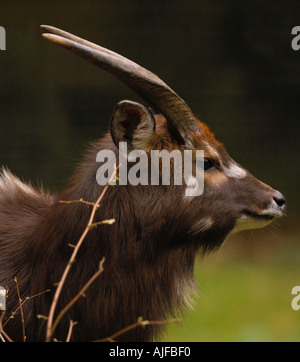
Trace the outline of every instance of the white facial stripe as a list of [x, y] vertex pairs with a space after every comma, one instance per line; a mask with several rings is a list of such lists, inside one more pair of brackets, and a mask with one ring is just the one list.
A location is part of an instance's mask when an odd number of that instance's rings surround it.
[[211, 218], [207, 217], [205, 217], [196, 222], [191, 228], [191, 232], [194, 236], [195, 235], [199, 233], [209, 229], [213, 225], [213, 221]]
[[224, 170], [225, 175], [231, 178], [242, 178], [246, 176], [247, 172], [236, 164], [237, 163], [232, 163], [228, 166], [230, 167], [223, 167], [223, 172]]
[[[233, 162], [227, 167], [223, 166], [224, 173], [229, 177], [234, 178], [242, 178], [246, 176], [246, 171], [239, 166], [234, 162]], [[220, 159], [220, 157], [218, 151], [214, 148], [207, 142], [205, 142], [205, 145], [210, 154], [218, 159]]]
[[216, 149], [211, 146], [208, 142], [205, 142], [205, 146], [211, 155], [217, 158], [221, 157], [219, 155], [219, 154]]

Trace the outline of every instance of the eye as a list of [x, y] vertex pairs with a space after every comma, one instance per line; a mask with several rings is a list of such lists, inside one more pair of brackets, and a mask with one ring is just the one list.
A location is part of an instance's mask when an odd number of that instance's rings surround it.
[[213, 168], [215, 163], [213, 159], [208, 158], [204, 158], [204, 170], [208, 170], [212, 168]]

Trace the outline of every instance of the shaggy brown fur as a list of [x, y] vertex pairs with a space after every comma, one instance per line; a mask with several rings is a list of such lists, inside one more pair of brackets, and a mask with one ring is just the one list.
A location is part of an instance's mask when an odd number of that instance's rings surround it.
[[[191, 294], [196, 288], [193, 272], [196, 250], [209, 251], [218, 248], [237, 222], [246, 212], [251, 215], [272, 205], [274, 190], [257, 180], [248, 173], [244, 178], [227, 177], [222, 171], [232, 161], [221, 144], [217, 142], [204, 124], [199, 123], [200, 132], [190, 137], [194, 149], [203, 149], [206, 156], [215, 157], [215, 166], [205, 173], [205, 193], [199, 197], [185, 198], [185, 185], [179, 186], [110, 186], [95, 216], [95, 221], [115, 218], [114, 225], [101, 225], [88, 233], [64, 286], [56, 311], [60, 311], [78, 292], [93, 274], [97, 271], [100, 260], [105, 257], [104, 271], [88, 290], [85, 298], [81, 298], [62, 320], [53, 336], [60, 340], [65, 340], [70, 319], [79, 322], [72, 334], [73, 341], [88, 341], [107, 337], [119, 330], [137, 321], [138, 317], [150, 320], [163, 320], [168, 316], [182, 312], [191, 302]], [[104, 149], [118, 151], [109, 134], [91, 147], [66, 190], [58, 196], [52, 196], [23, 183], [7, 171], [3, 171], [0, 181], [0, 285], [8, 288], [7, 317], [19, 306], [14, 277], [17, 276], [22, 300], [51, 288], [51, 292], [26, 301], [23, 306], [27, 341], [45, 341], [45, 321], [37, 318], [38, 313], [47, 317], [55, 289], [54, 285], [60, 278], [72, 252], [70, 244], [76, 244], [88, 222], [92, 207], [81, 203], [63, 204], [60, 200], [83, 200], [95, 202], [103, 189], [96, 182], [96, 173], [99, 166], [96, 161], [97, 152]], [[152, 137], [145, 149], [184, 149], [175, 141], [163, 116], [155, 115], [156, 127]], [[120, 341], [150, 341], [159, 333], [160, 327], [152, 325], [145, 328], [136, 328], [120, 336]], [[4, 328], [13, 340], [22, 340], [22, 325], [19, 312]]]

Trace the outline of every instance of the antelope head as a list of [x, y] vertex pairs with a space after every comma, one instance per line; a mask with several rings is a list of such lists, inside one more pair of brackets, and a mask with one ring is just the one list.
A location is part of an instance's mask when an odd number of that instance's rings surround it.
[[[188, 105], [166, 84], [159, 77], [135, 63], [109, 50], [54, 27], [42, 26], [45, 38], [67, 49], [110, 73], [129, 87], [151, 105], [151, 110], [139, 103], [128, 101], [122, 101], [116, 107], [113, 113], [110, 128], [111, 137], [117, 148], [120, 141], [126, 141], [131, 149], [145, 149], [148, 153], [150, 149], [185, 150], [204, 150], [204, 191], [201, 196], [191, 197], [186, 197], [184, 193], [184, 187], [179, 188], [177, 192], [171, 194], [172, 200], [168, 202], [181, 216], [182, 227], [186, 229], [188, 235], [195, 240], [201, 237], [204, 248], [209, 250], [219, 245], [230, 234], [247, 229], [262, 228], [283, 215], [286, 208], [286, 202], [284, 196], [279, 192], [256, 178], [230, 157], [221, 143], [217, 141], [206, 125], [195, 117]], [[208, 241], [215, 239], [214, 244]]]

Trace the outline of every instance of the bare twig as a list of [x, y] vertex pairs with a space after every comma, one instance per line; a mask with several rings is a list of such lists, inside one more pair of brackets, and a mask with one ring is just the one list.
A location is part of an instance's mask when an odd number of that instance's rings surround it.
[[3, 327], [13, 318], [16, 313], [20, 308], [23, 304], [32, 299], [42, 295], [46, 293], [51, 291], [52, 290], [48, 289], [44, 291], [36, 294], [29, 297], [27, 297], [23, 300], [22, 301], [16, 309], [11, 313], [10, 317], [6, 319], [7, 320], [3, 323]]
[[6, 342], [6, 341], [0, 331], [0, 338], [1, 342]]
[[138, 327], [144, 327], [148, 325], [164, 325], [170, 323], [174, 323], [182, 321], [179, 319], [162, 320], [156, 321], [142, 320], [144, 319], [140, 318], [136, 322], [120, 330], [108, 337], [101, 339], [93, 341], [96, 342], [115, 342], [115, 338], [119, 337], [119, 336], [132, 330]]
[[115, 221], [115, 219], [106, 219], [108, 220], [103, 220], [98, 222], [92, 223], [90, 226], [90, 230], [100, 225], [104, 224], [108, 224], [110, 225], [114, 223]]
[[46, 330], [46, 341], [50, 341], [53, 334], [57, 325], [57, 322], [54, 329], [53, 320], [55, 311], [61, 292], [67, 277], [74, 262], [77, 254], [86, 236], [90, 230], [90, 228], [93, 223], [94, 217], [99, 205], [105, 194], [109, 186], [110, 181], [112, 181], [115, 175], [116, 170], [112, 175], [110, 180], [103, 190], [99, 197], [93, 206], [88, 223], [86, 227], [76, 245], [71, 256], [67, 265], [59, 282], [58, 283], [49, 312]]
[[[95, 206], [95, 203], [87, 201], [86, 201], [81, 198], [82, 199], [76, 200], [72, 200], [68, 201], [60, 200], [59, 203], [71, 204], [74, 203], [81, 203], [92, 206]], [[97, 208], [101, 207], [99, 206], [101, 205], [97, 205]]]
[[23, 309], [22, 304], [22, 300], [20, 294], [19, 287], [16, 275], [14, 278], [14, 280], [16, 284], [17, 291], [19, 303], [19, 305], [21, 316], [22, 328], [23, 338], [23, 342], [26, 342], [25, 322], [24, 317]]
[[2, 312], [1, 310], [0, 321], [0, 338], [2, 342], [6, 342], [6, 340], [9, 342], [13, 342], [13, 341], [7, 334], [4, 330], [3, 327], [3, 323], [2, 325], [3, 318], [5, 314], [5, 310], [3, 310]]
[[73, 327], [78, 323], [76, 322], [75, 322], [71, 320], [70, 319], [70, 323], [68, 333], [66, 340], [66, 342], [70, 342], [71, 337], [73, 329]]

